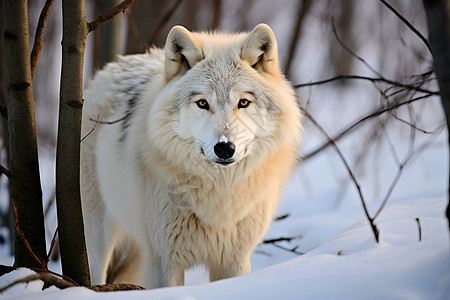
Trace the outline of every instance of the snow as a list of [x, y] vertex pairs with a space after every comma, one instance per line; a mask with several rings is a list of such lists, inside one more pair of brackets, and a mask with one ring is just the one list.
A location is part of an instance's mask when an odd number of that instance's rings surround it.
[[[405, 200], [388, 205], [376, 221], [380, 231], [380, 244], [376, 243], [365, 218], [352, 224], [326, 243], [298, 257], [253, 272], [247, 275], [210, 283], [152, 290], [105, 293], [97, 293], [81, 287], [60, 290], [54, 287], [41, 291], [42, 282], [34, 281], [28, 284], [20, 284], [3, 292], [0, 297], [4, 299], [78, 299], [82, 298], [99, 299], [282, 299], [449, 299], [450, 291], [450, 259], [449, 234], [446, 220], [443, 215], [446, 204], [445, 197]], [[19, 269], [0, 278], [0, 286], [4, 286], [16, 279], [29, 275], [32, 271], [24, 269]], [[421, 238], [419, 242], [419, 228], [416, 218], [420, 220]]]

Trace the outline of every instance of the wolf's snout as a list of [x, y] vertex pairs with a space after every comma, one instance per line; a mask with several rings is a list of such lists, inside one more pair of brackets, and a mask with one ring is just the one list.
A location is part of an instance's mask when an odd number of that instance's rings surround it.
[[214, 151], [218, 158], [225, 160], [227, 160], [234, 156], [235, 150], [235, 146], [233, 143], [229, 142], [218, 142], [214, 147]]

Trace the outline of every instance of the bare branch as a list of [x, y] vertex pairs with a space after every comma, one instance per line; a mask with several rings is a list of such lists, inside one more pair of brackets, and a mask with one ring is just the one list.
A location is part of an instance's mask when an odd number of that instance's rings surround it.
[[349, 80], [347, 79], [356, 80], [364, 80], [369, 81], [373, 83], [381, 82], [389, 84], [393, 86], [401, 87], [405, 88], [409, 90], [425, 93], [432, 95], [439, 95], [440, 91], [433, 91], [422, 88], [414, 85], [402, 83], [397, 81], [387, 79], [383, 77], [371, 77], [355, 75], [339, 75], [328, 79], [307, 83], [294, 85], [295, 89], [325, 84], [340, 80]]
[[101, 124], [105, 124], [110, 125], [115, 124], [126, 119], [128, 117], [126, 116], [125, 116], [121, 118], [113, 121], [103, 121], [95, 120], [91, 118], [90, 121], [97, 122], [95, 123]]
[[376, 75], [381, 78], [383, 77], [382, 75], [366, 62], [363, 58], [358, 55], [346, 45], [342, 39], [341, 39], [337, 33], [337, 32], [334, 21], [334, 17], [332, 17], [331, 20], [332, 27], [334, 35], [337, 41], [345, 51], [347, 51], [350, 55], [354, 57], [360, 61], [371, 71]]
[[289, 242], [295, 239], [300, 238], [302, 237], [300, 236], [298, 237], [282, 237], [271, 239], [263, 240], [262, 244], [272, 244], [278, 242], [285, 241]]
[[396, 120], [409, 126], [415, 130], [425, 134], [435, 134], [438, 129], [442, 127], [441, 126], [437, 126], [439, 127], [431, 131], [421, 128], [416, 125], [401, 118], [391, 113], [391, 114]]
[[15, 216], [15, 228], [25, 246], [29, 253], [32, 257], [43, 269], [47, 268], [46, 264], [39, 259], [34, 252], [20, 227], [18, 210], [13, 199], [14, 198], [11, 198], [11, 202], [12, 206]]
[[366, 205], [362, 192], [361, 188], [358, 182], [345, 158], [338, 147], [335, 142], [310, 114], [304, 108], [300, 106], [300, 108], [307, 119], [308, 118], [315, 126], [327, 139], [329, 144], [333, 147], [343, 163], [350, 177], [356, 188], [360, 198], [363, 208], [365, 214], [369, 222], [376, 241], [378, 244], [379, 240], [379, 233], [378, 229], [375, 224], [373, 218], [371, 218]]
[[418, 225], [418, 232], [419, 238], [418, 238], [420, 242], [422, 239], [422, 231], [420, 222], [419, 218], [417, 218], [415, 219]]
[[58, 227], [56, 227], [51, 243], [50, 248], [48, 252], [46, 263], [48, 264], [48, 262], [51, 256], [53, 251], [56, 244], [56, 239], [58, 231]]
[[385, 0], [381, 0], [379, 1], [383, 4], [397, 16], [404, 24], [408, 26], [408, 28], [414, 32], [424, 43], [430, 52], [431, 53], [432, 53], [431, 48], [431, 46], [429, 42], [413, 25], [402, 15], [391, 5], [386, 1]]
[[88, 34], [89, 33], [95, 30], [107, 21], [113, 18], [118, 14], [123, 12], [136, 0], [124, 0], [118, 5], [112, 8], [108, 13], [98, 16], [94, 21], [87, 23], [88, 30]]
[[10, 178], [10, 171], [4, 167], [0, 165], [0, 174], [4, 174], [9, 180]]
[[[64, 289], [66, 288], [79, 286], [70, 280], [63, 278], [59, 278], [53, 275], [61, 276], [58, 274], [53, 274], [53, 272], [43, 271], [37, 271], [38, 273], [19, 279], [5, 286], [0, 288], [0, 293], [1, 293], [8, 289], [17, 284], [23, 283], [27, 283], [32, 281], [39, 280], [43, 281], [44, 285], [44, 289], [50, 286], [54, 286], [60, 289]], [[119, 291], [134, 290], [144, 290], [146, 289], [138, 285], [130, 284], [107, 284], [103, 285], [87, 286], [87, 288], [97, 292]]]
[[141, 286], [133, 284], [106, 284], [102, 285], [97, 285], [86, 287], [97, 292], [107, 292], [120, 291], [139, 290], [145, 290], [145, 288]]
[[100, 115], [98, 115], [95, 123], [92, 129], [81, 139], [80, 143], [82, 142], [95, 130], [97, 125], [98, 125], [99, 121]]
[[15, 281], [1, 288], [0, 289], [0, 293], [17, 284], [23, 283], [27, 283], [36, 280], [42, 280], [44, 283], [44, 288], [45, 288], [52, 285], [62, 289], [69, 287], [73, 287], [77, 285], [75, 285], [69, 281], [53, 276], [51, 274], [44, 272], [40, 273], [37, 273]]
[[[371, 119], [382, 114], [393, 110], [405, 105], [421, 100], [426, 99], [434, 94], [428, 94], [426, 95], [410, 99], [406, 101], [400, 102], [392, 105], [385, 108], [378, 108], [373, 112], [367, 115], [351, 125], [342, 131], [331, 139], [336, 142], [362, 124]], [[332, 144], [328, 141], [322, 145], [317, 148], [304, 156], [304, 160], [309, 159], [316, 155], [326, 148]]]
[[284, 214], [280, 216], [278, 216], [274, 218], [274, 222], [277, 222], [285, 219], [289, 217], [290, 215], [290, 213], [286, 213], [288, 214]]
[[[423, 151], [432, 144], [432, 140], [431, 142], [428, 142], [424, 143], [413, 151], [411, 149], [408, 153], [401, 163], [400, 162], [399, 168], [396, 175], [383, 200], [380, 206], [376, 212], [373, 217], [374, 221], [379, 215], [385, 206], [391, 195], [394, 189], [400, 178], [405, 166], [408, 164], [415, 154], [416, 154]], [[437, 130], [438, 134], [440, 132], [445, 128], [446, 128], [446, 124], [442, 124]], [[438, 136], [437, 135], [434, 138], [434, 139]]]
[[30, 60], [31, 66], [31, 76], [34, 77], [34, 75], [43, 45], [43, 38], [45, 25], [52, 7], [54, 0], [47, 0], [40, 14], [35, 36], [33, 47], [31, 54]]
[[294, 253], [298, 255], [302, 255], [305, 253], [297, 251], [298, 247], [299, 246], [296, 246], [292, 248], [285, 247], [280, 245], [276, 243], [273, 243], [272, 245], [283, 250]]

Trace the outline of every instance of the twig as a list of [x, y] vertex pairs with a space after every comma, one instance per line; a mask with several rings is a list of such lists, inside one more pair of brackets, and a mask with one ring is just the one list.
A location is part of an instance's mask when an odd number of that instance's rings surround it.
[[95, 130], [97, 125], [99, 122], [100, 114], [99, 116], [98, 114], [97, 119], [92, 129], [81, 139], [80, 143], [84, 141], [85, 139], [86, 138]]
[[9, 180], [11, 176], [10, 174], [10, 171], [4, 167], [0, 165], [0, 174], [4, 174]]
[[303, 255], [304, 253], [297, 251], [298, 247], [299, 246], [296, 246], [292, 248], [285, 247], [278, 244], [278, 242], [282, 242], [284, 241], [289, 242], [295, 239], [298, 239], [303, 237], [301, 236], [298, 236], [294, 237], [282, 237], [271, 239], [264, 240], [260, 243], [263, 244], [270, 244], [278, 248], [291, 252], [295, 253], [299, 255]]
[[114, 7], [108, 12], [97, 17], [94, 21], [87, 23], [88, 30], [88, 34], [89, 33], [95, 30], [102, 25], [102, 24], [116, 16], [116, 15], [125, 11], [135, 0], [125, 0], [121, 2], [121, 3]]
[[40, 14], [40, 15], [37, 27], [33, 46], [30, 58], [31, 70], [31, 76], [34, 77], [35, 72], [40, 55], [43, 45], [43, 38], [45, 25], [52, 7], [54, 0], [46, 0], [46, 2]]
[[337, 32], [334, 21], [334, 17], [331, 18], [332, 29], [335, 37], [337, 41], [345, 51], [347, 51], [350, 55], [354, 57], [363, 63], [368, 69], [381, 78], [383, 77], [380, 72], [377, 71], [371, 66], [361, 57], [348, 47], [339, 36], [337, 33]]
[[51, 243], [51, 245], [47, 255], [47, 256], [46, 262], [47, 264], [50, 259], [52, 253], [56, 244], [56, 238], [58, 230], [58, 227], [56, 227]]
[[133, 284], [106, 284], [102, 285], [97, 285], [86, 287], [94, 291], [99, 292], [105, 292], [120, 291], [139, 290], [145, 290], [145, 288], [141, 286]]
[[419, 218], [417, 218], [415, 219], [418, 225], [418, 231], [419, 239], [419, 243], [422, 239], [422, 231], [420, 222]]
[[56, 199], [56, 187], [53, 187], [52, 193], [50, 195], [47, 201], [46, 200], [46, 205], [44, 209], [44, 217], [45, 219], [48, 215], [52, 206]]
[[[422, 100], [427, 98], [435, 94], [426, 94], [428, 95], [421, 96], [414, 98], [401, 102], [394, 104], [385, 108], [378, 108], [373, 112], [367, 115], [354, 123], [336, 135], [331, 139], [336, 142], [356, 128], [367, 121], [373, 118], [382, 114], [393, 110], [405, 105], [421, 100]], [[332, 144], [328, 140], [322, 145], [317, 148], [304, 156], [304, 160], [309, 159], [316, 155], [326, 148]]]
[[97, 122], [99, 124], [105, 124], [110, 125], [115, 124], [126, 119], [128, 117], [126, 116], [125, 116], [121, 118], [113, 121], [101, 121], [95, 120], [91, 118], [90, 121]]
[[386, 1], [385, 0], [381, 0], [379, 1], [383, 4], [390, 10], [411, 30], [423, 41], [430, 52], [431, 53], [432, 53], [431, 46], [429, 42], [413, 25], [402, 15], [392, 6]]
[[[428, 147], [430, 146], [432, 142], [428, 142], [424, 143], [419, 147], [414, 150], [416, 151], [409, 151], [407, 155], [401, 163], [400, 162], [399, 168], [395, 177], [391, 185], [380, 206], [374, 215], [373, 220], [375, 220], [379, 215], [385, 206], [394, 188], [398, 182], [405, 166], [409, 163], [413, 156], [419, 152], [423, 151]], [[441, 131], [445, 128], [446, 128], [446, 124], [442, 124], [436, 131], [440, 132]], [[434, 140], [437, 136], [437, 134], [434, 138]]]
[[75, 286], [80, 286], [79, 284], [69, 277], [50, 270], [47, 268], [29, 268], [32, 270], [36, 272], [43, 273], [48, 273], [55, 276], [70, 282]]
[[[56, 277], [50, 272], [44, 271], [42, 272], [38, 271], [38, 273], [19, 279], [5, 286], [0, 288], [0, 293], [2, 293], [9, 288], [17, 284], [23, 283], [27, 283], [36, 280], [40, 280], [44, 282], [44, 286], [43, 289], [47, 288], [50, 286], [54, 286], [60, 289], [64, 289], [70, 287], [75, 287], [79, 285], [71, 281], [64, 278], [60, 278]], [[144, 290], [146, 289], [138, 285], [130, 284], [106, 284], [104, 285], [87, 286], [86, 288], [90, 289], [97, 292], [119, 291], [134, 290]]]
[[379, 231], [369, 213], [363, 196], [361, 188], [348, 163], [333, 139], [332, 140], [327, 133], [308, 112], [301, 105], [300, 108], [307, 119], [308, 118], [315, 126], [326, 138], [332, 147], [333, 147], [343, 163], [350, 177], [356, 188], [359, 195], [364, 212], [369, 222], [376, 241], [378, 244], [379, 240]]
[[264, 240], [262, 243], [265, 244], [271, 244], [276, 243], [282, 241], [287, 241], [289, 242], [295, 239], [300, 238], [301, 238], [301, 236], [299, 237], [282, 237], [271, 239]]
[[295, 89], [312, 86], [325, 84], [336, 81], [341, 80], [346, 80], [350, 79], [355, 80], [366, 80], [375, 83], [379, 82], [383, 82], [391, 85], [405, 88], [409, 90], [413, 90], [431, 95], [439, 95], [439, 91], [432, 91], [421, 88], [416, 86], [395, 81], [387, 79], [383, 77], [371, 77], [355, 75], [339, 75], [328, 79], [307, 83], [294, 85]]
[[49, 287], [47, 286], [53, 285], [61, 289], [69, 287], [72, 287], [76, 285], [74, 285], [68, 281], [52, 276], [48, 273], [39, 273], [31, 275], [30, 275], [24, 278], [16, 280], [9, 284], [1, 288], [0, 289], [0, 293], [17, 284], [23, 283], [27, 283], [31, 281], [38, 280], [42, 280], [44, 283], [44, 288]]
[[435, 130], [429, 131], [422, 128], [418, 127], [414, 124], [403, 119], [393, 114], [391, 114], [396, 120], [409, 126], [415, 130], [416, 130], [425, 134], [433, 134], [442, 126], [438, 126]]
[[11, 197], [11, 201], [13, 209], [15, 216], [15, 228], [21, 239], [27, 249], [29, 253], [33, 258], [43, 269], [47, 268], [46, 264], [39, 259], [35, 254], [33, 251], [20, 227], [19, 220], [19, 215], [17, 210], [17, 206], [16, 206], [14, 201]]
[[285, 219], [289, 217], [290, 215], [290, 213], [285, 214], [280, 216], [278, 216], [274, 218], [274, 222], [280, 221]]
[[298, 246], [293, 247], [295, 248], [288, 248], [275, 243], [272, 244], [272, 245], [283, 250], [285, 250], [299, 255], [303, 255], [305, 253], [297, 251], [298, 247]]

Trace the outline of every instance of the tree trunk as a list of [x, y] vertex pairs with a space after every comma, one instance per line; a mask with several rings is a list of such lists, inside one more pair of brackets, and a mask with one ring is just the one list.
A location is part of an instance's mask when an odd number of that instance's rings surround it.
[[59, 119], [58, 128], [57, 155], [56, 160], [56, 193], [60, 249], [63, 274], [71, 278], [79, 284], [84, 285], [90, 285], [90, 280], [81, 207], [80, 184], [80, 155], [81, 123], [83, 100], [83, 66], [86, 38], [88, 33], [83, 0], [62, 0], [63, 20], [62, 63]]
[[[10, 154], [9, 150], [8, 131], [8, 124], [7, 119], [4, 114], [6, 111], [6, 98], [4, 76], [4, 60], [2, 59], [0, 62], [0, 103], [2, 111], [1, 112], [1, 120], [0, 122], [3, 147], [2, 151], [4, 151], [5, 155], [5, 159], [1, 162], [5, 165], [2, 166], [9, 169]], [[8, 226], [9, 230], [9, 245], [10, 255], [14, 257], [14, 238], [15, 234], [14, 223], [14, 216], [12, 206], [10, 204], [8, 210], [5, 214], [4, 222]], [[4, 40], [3, 33], [0, 37], [0, 58], [4, 57]], [[3, 11], [0, 15], [0, 33], [4, 32], [3, 28], [4, 20]], [[8, 185], [6, 193], [10, 198], [10, 189]], [[4, 8], [3, 7], [3, 0], [0, 0], [0, 7]]]
[[[7, 103], [10, 152], [10, 177], [11, 196], [17, 208], [18, 215], [14, 216], [19, 220], [20, 228], [36, 257], [44, 263], [46, 256], [45, 234], [43, 217], [42, 196], [40, 181], [36, 134], [35, 113], [30, 64], [27, 0], [16, 0], [12, 1], [6, 0], [3, 4], [4, 26], [4, 52], [5, 82]], [[16, 230], [15, 233], [15, 267], [42, 267], [30, 254]]]
[[[426, 11], [429, 35], [429, 40], [433, 54], [433, 63], [434, 71], [437, 77], [440, 88], [440, 93], [443, 106], [447, 121], [447, 126], [449, 137], [449, 146], [450, 144], [450, 30], [449, 15], [450, 9], [447, 4], [448, 1], [444, 0], [425, 0], [423, 1]], [[450, 229], [450, 202], [447, 208], [446, 213]], [[450, 181], [449, 183], [449, 202], [450, 200]]]

